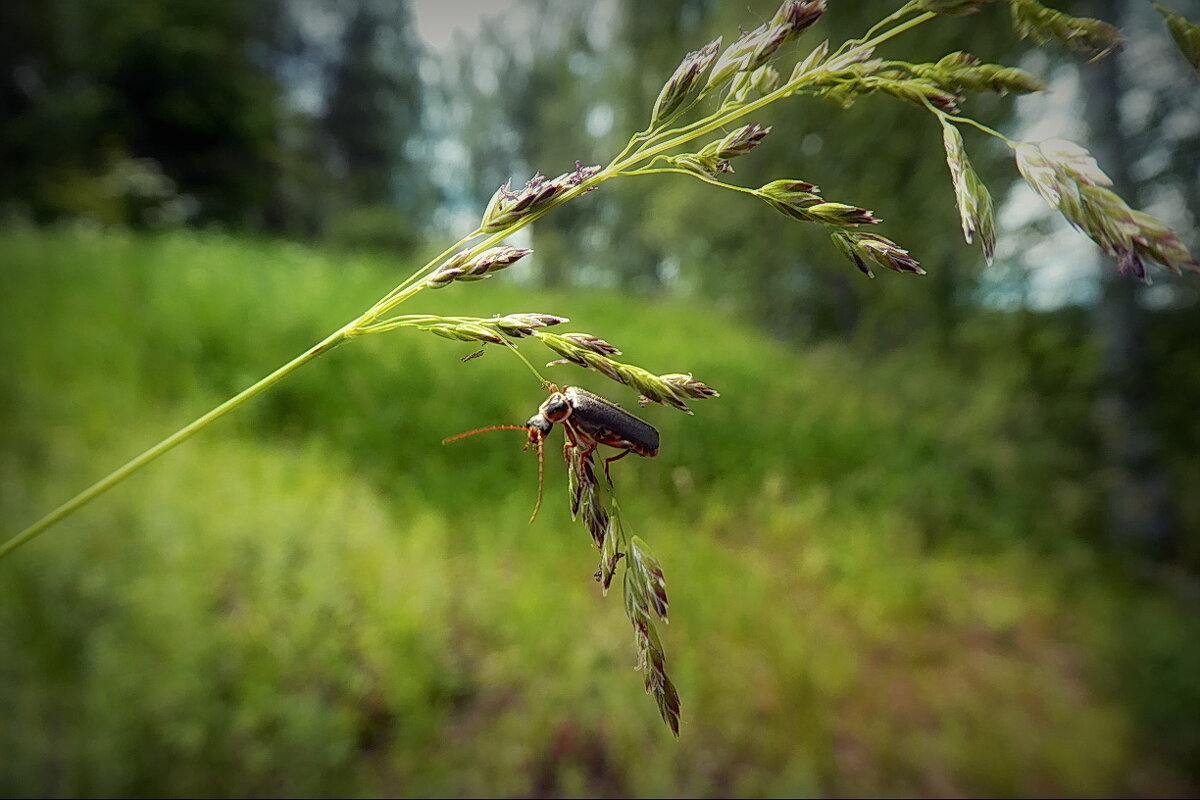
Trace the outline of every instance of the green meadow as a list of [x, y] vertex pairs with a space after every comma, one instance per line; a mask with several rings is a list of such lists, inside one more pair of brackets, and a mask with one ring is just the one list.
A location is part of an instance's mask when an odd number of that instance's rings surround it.
[[[681, 739], [673, 740], [644, 691], [619, 593], [601, 596], [589, 534], [570, 519], [557, 430], [546, 451], [546, 503], [533, 524], [538, 464], [517, 432], [495, 432], [443, 446], [442, 438], [477, 427], [525, 421], [546, 395], [526, 367], [499, 348], [464, 363], [475, 347], [408, 330], [352, 341], [310, 365], [0, 562], [0, 794], [51, 796], [603, 796], [1194, 795], [1200, 788], [1200, 624], [1195, 591], [1169, 575], [1140, 571], [1105, 547], [1082, 375], [1093, 356], [1077, 341], [1048, 329], [1026, 335], [1019, 349], [988, 344], [1010, 320], [980, 315], [970, 356], [863, 343], [787, 346], [705, 304], [637, 299], [610, 292], [547, 293], [504, 277], [422, 294], [410, 311], [452, 314], [554, 313], [624, 349], [626, 359], [656, 372], [692, 372], [723, 396], [693, 403], [694, 417], [658, 405], [636, 412], [662, 431], [661, 456], [617, 461], [612, 475], [632, 532], [649, 541], [667, 573], [672, 623], [660, 629], [683, 704]], [[319, 340], [410, 273], [412, 263], [212, 233], [137, 234], [83, 227], [0, 230], [0, 530], [7, 537], [140, 451]], [[584, 385], [636, 411], [635, 393], [570, 365], [542, 370], [554, 382]], [[556, 356], [531, 342], [521, 349], [538, 366]], [[882, 295], [903, 278], [884, 274], [871, 287]]]

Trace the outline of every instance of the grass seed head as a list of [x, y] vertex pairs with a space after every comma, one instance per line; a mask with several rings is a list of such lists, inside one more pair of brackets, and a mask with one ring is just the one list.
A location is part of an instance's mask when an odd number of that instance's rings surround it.
[[719, 392], [706, 384], [693, 378], [692, 374], [667, 374], [659, 376], [660, 379], [670, 384], [689, 397], [699, 399], [715, 398], [720, 396]]
[[1094, 59], [1103, 58], [1119, 49], [1123, 44], [1123, 39], [1118, 29], [1108, 23], [1092, 18], [1072, 16], [1044, 6], [1037, 0], [1009, 0], [1014, 30], [1023, 38], [1030, 38], [1040, 45], [1054, 40], [1070, 49], [1090, 55]]
[[536, 174], [518, 191], [511, 191], [511, 180], [502, 185], [492, 197], [484, 213], [479, 229], [481, 233], [496, 233], [508, 229], [534, 210], [544, 206], [599, 173], [602, 168], [598, 165], [586, 167], [576, 161], [576, 169], [549, 180], [540, 174]]
[[975, 171], [965, 152], [961, 135], [956, 126], [943, 121], [943, 141], [964, 236], [967, 243], [972, 243], [977, 233], [988, 264], [992, 262], [995, 245], [995, 221], [993, 204], [989, 193]]
[[1119, 272], [1148, 282], [1145, 261], [1157, 262], [1178, 275], [1183, 270], [1200, 271], [1200, 265], [1172, 230], [1154, 217], [1133, 209], [1117, 194], [1108, 188], [1112, 183], [1087, 150], [1071, 141], [1049, 140], [1039, 144], [1018, 142], [1013, 148], [1018, 170], [1029, 185], [1053, 207], [1059, 210], [1071, 225], [1089, 237], [1105, 252], [1116, 259]]
[[654, 623], [654, 617], [666, 621], [667, 604], [665, 582], [661, 568], [642, 540], [634, 535], [630, 541], [623, 584], [626, 612], [633, 626], [638, 657], [637, 668], [643, 671], [646, 691], [654, 697], [661, 717], [678, 738], [680, 708], [679, 696], [666, 670], [666, 655]]
[[1200, 72], [1200, 26], [1189, 22], [1183, 15], [1166, 8], [1157, 3], [1153, 3], [1155, 9], [1163, 16], [1169, 31], [1182, 54], [1195, 71]]
[[427, 279], [427, 284], [432, 288], [442, 288], [456, 281], [476, 281], [486, 279], [494, 273], [506, 268], [533, 251], [529, 249], [505, 246], [488, 249], [471, 258], [469, 250], [460, 251], [449, 259]]
[[600, 485], [595, 472], [594, 453], [581, 451], [578, 447], [570, 447], [567, 452], [568, 474], [568, 485], [572, 520], [580, 518], [591, 536], [595, 549], [602, 550], [611, 525], [611, 517], [603, 505]]
[[545, 314], [513, 314], [497, 318], [491, 322], [499, 331], [514, 338], [520, 338], [532, 336], [535, 329], [569, 322], [568, 318]]
[[701, 49], [688, 53], [664, 86], [656, 100], [652, 114], [652, 124], [656, 124], [668, 118], [681, 108], [691, 97], [699, 85], [700, 80], [716, 58], [723, 40], [719, 37]]
[[567, 339], [575, 343], [581, 347], [603, 356], [617, 355], [621, 355], [621, 351], [617, 348], [601, 338], [584, 333], [569, 333], [562, 334], [563, 338]]
[[889, 239], [877, 234], [834, 230], [830, 235], [836, 247], [861, 271], [869, 277], [874, 277], [871, 263], [894, 271], [922, 275], [926, 273], [908, 252]]
[[712, 142], [701, 149], [697, 155], [702, 158], [715, 158], [721, 160], [728, 160], [744, 154], [758, 146], [772, 128], [752, 124], [739, 129], [729, 134], [720, 140]]

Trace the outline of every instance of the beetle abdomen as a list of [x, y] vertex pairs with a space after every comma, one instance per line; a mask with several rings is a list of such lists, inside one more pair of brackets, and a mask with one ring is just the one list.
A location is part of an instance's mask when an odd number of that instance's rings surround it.
[[653, 457], [657, 455], [660, 441], [659, 432], [651, 425], [606, 399], [578, 387], [571, 386], [563, 390], [573, 409], [571, 417], [573, 423], [583, 428], [600, 442], [611, 446], [630, 450], [643, 457]]

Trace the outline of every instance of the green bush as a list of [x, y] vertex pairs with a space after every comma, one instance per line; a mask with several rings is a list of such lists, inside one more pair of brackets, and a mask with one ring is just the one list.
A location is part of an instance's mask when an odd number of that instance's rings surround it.
[[[673, 624], [662, 630], [683, 701], [682, 740], [673, 742], [643, 697], [619, 597], [600, 597], [587, 535], [569, 520], [555, 438], [547, 452], [547, 505], [531, 526], [537, 464], [516, 432], [490, 434], [442, 447], [441, 438], [482, 425], [523, 422], [545, 395], [522, 365], [499, 348], [464, 364], [473, 348], [407, 330], [342, 346], [1, 563], [0, 615], [0, 793], [75, 795], [461, 795], [1130, 794], [1194, 791], [1200, 754], [1199, 637], [1194, 611], [1166, 591], [1134, 581], [1090, 546], [1091, 467], [1061, 419], [1073, 396], [1048, 404], [1020, 355], [990, 347], [965, 369], [918, 352], [870, 358], [838, 345], [798, 353], [702, 308], [638, 302], [615, 294], [543, 294], [498, 280], [479, 291], [451, 287], [412, 310], [490, 315], [521, 310], [564, 314], [656, 371], [690, 370], [723, 392], [689, 417], [659, 406], [640, 411], [664, 436], [659, 459], [624, 458], [612, 471], [633, 531], [651, 541], [668, 574]], [[151, 236], [70, 228], [2, 233], [0, 264], [8, 294], [0, 335], [5, 367], [0, 384], [0, 527], [12, 532], [135, 452], [316, 341], [406, 273], [391, 261], [331, 256], [283, 244], [182, 231]], [[553, 367], [553, 380], [582, 383], [632, 408], [634, 394], [572, 367]], [[554, 357], [523, 345], [534, 364]]]

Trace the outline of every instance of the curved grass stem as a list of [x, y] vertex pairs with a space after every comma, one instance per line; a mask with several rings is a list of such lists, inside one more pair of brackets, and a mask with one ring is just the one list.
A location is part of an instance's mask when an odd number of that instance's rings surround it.
[[621, 176], [633, 176], [667, 174], [677, 174], [693, 178], [717, 187], [743, 193], [756, 197], [760, 194], [753, 189], [723, 182], [716, 179], [704, 176], [694, 171], [675, 167], [646, 167], [622, 172]]

